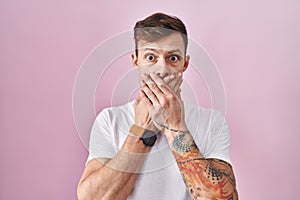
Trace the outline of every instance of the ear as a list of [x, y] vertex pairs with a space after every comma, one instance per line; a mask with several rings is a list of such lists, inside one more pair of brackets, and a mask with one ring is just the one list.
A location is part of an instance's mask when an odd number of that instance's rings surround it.
[[185, 62], [183, 68], [183, 72], [187, 70], [185, 69], [187, 69], [189, 65], [190, 57], [188, 54], [185, 59]]
[[139, 67], [137, 61], [138, 61], [137, 56], [135, 53], [132, 53], [131, 55], [133, 67], [136, 68], [138, 68]]

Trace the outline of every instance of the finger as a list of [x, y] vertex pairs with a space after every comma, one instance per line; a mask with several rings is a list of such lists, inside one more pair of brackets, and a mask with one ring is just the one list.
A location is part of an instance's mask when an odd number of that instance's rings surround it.
[[154, 83], [162, 85], [166, 85], [166, 84], [161, 77], [154, 73], [149, 73], [151, 74], [147, 75], [151, 82], [151, 79]]
[[178, 82], [178, 80], [179, 82], [181, 78], [181, 74], [180, 73], [173, 75], [176, 77], [171, 81], [170, 82], [168, 85], [170, 88], [170, 89], [174, 90], [175, 87]]
[[145, 84], [142, 86], [142, 90], [143, 92], [146, 96], [151, 102], [153, 105], [158, 105], [159, 103], [159, 101], [155, 94], [149, 87], [147, 84]]
[[152, 79], [150, 75], [146, 75], [145, 79], [145, 83], [151, 91], [155, 94], [158, 99], [159, 99], [158, 97], [159, 95], [163, 95], [163, 93], [158, 86], [158, 84], [161, 84], [166, 85], [162, 79], [156, 75], [157, 76], [159, 80], [157, 81], [160, 83], [158, 83]]
[[143, 103], [147, 104], [146, 105], [151, 107], [152, 106], [152, 102], [150, 100], [144, 92], [144, 91], [141, 90], [140, 93], [140, 99], [141, 97], [140, 102], [143, 101]]
[[[142, 90], [140, 90], [138, 95], [136, 99], [134, 105], [135, 103], [135, 106], [139, 105], [142, 100], [143, 102], [143, 98], [147, 98]], [[149, 103], [151, 104], [150, 100]], [[147, 104], [147, 101], [146, 102]]]
[[160, 99], [160, 95], [164, 94], [169, 95], [173, 94], [172, 90], [170, 89], [168, 85], [166, 85], [160, 77], [155, 74], [151, 73], [150, 76], [152, 80], [156, 83], [155, 86], [156, 87], [158, 88], [153, 88], [156, 90], [154, 91], [153, 91], [156, 95], [158, 98], [159, 99]]
[[158, 100], [159, 104], [160, 105], [162, 106], [166, 104], [166, 94], [164, 94], [160, 88], [166, 87], [167, 89], [168, 87], [159, 76], [156, 75], [157, 81], [156, 79], [156, 83], [148, 74], [147, 80], [146, 84], [147, 84], [149, 89], [154, 93]]
[[151, 84], [155, 83], [151, 78], [149, 74], [142, 74], [142, 79], [143, 77], [142, 84], [142, 85], [145, 84]]
[[181, 77], [174, 87], [173, 91], [176, 95], [178, 92], [178, 91], [180, 88], [182, 84], [183, 80]]
[[179, 88], [176, 94], [177, 95], [180, 100], [181, 98], [181, 89]]
[[169, 83], [173, 81], [175, 77], [175, 75], [173, 74], [166, 76], [163, 78], [163, 80], [168, 86], [169, 84]]
[[136, 98], [136, 101], [139, 102], [141, 101], [144, 95], [142, 91], [143, 90], [140, 90]]

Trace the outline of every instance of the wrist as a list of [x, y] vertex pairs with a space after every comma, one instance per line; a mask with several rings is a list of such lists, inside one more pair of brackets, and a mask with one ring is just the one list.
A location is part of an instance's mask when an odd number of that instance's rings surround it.
[[150, 147], [154, 145], [156, 141], [157, 137], [157, 131], [154, 131], [150, 129], [146, 129], [135, 124], [134, 124], [130, 127], [129, 134], [130, 135], [132, 135], [140, 140], [146, 146], [150, 146]]
[[137, 153], [146, 153], [148, 152], [150, 148], [149, 147], [144, 145], [141, 139], [133, 134], [129, 134], [124, 143], [122, 147], [122, 150], [126, 152]]
[[153, 122], [147, 124], [139, 122], [136, 122], [133, 124], [144, 129], [150, 130], [155, 132], [158, 133], [159, 131], [155, 125], [154, 126]]
[[187, 124], [186, 126], [185, 120], [179, 119], [181, 120], [167, 122], [166, 125], [171, 129], [186, 131], [188, 131]]
[[162, 128], [160, 129], [164, 129], [165, 134], [166, 133], [170, 132], [174, 134], [174, 133], [178, 134], [177, 133], [181, 134], [179, 133], [189, 133], [189, 131], [185, 123], [180, 124], [176, 124], [168, 125], [170, 124], [165, 125], [158, 122], [154, 120], [154, 122], [156, 126]]

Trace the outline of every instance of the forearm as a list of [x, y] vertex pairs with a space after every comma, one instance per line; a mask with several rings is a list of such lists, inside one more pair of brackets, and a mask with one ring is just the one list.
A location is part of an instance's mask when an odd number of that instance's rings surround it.
[[164, 128], [163, 132], [164, 132], [176, 160], [184, 181], [193, 199], [237, 199], [234, 177], [231, 166], [224, 162], [217, 160], [206, 160], [200, 152], [195, 143], [192, 136], [188, 131], [187, 127], [183, 119], [185, 119], [184, 105], [181, 99], [180, 94], [177, 90], [169, 87], [158, 75], [151, 73], [150, 76], [145, 75], [145, 83], [142, 88], [143, 91], [154, 105], [159, 105], [158, 109], [154, 109], [152, 114], [154, 123], [157, 127]]
[[146, 155], [149, 150], [137, 137], [128, 136], [121, 150], [108, 162], [102, 165], [88, 176], [80, 181], [78, 188], [78, 199], [126, 199], [132, 190], [133, 188], [139, 172], [143, 164]]
[[199, 150], [194, 141], [192, 135], [188, 131], [186, 127], [181, 127], [181, 129], [185, 130], [184, 133], [175, 132], [167, 130], [164, 130], [171, 149], [183, 178], [187, 188], [189, 190], [190, 194], [193, 199], [238, 199], [236, 189], [235, 180], [231, 166], [227, 163], [223, 161], [216, 159], [205, 159]]

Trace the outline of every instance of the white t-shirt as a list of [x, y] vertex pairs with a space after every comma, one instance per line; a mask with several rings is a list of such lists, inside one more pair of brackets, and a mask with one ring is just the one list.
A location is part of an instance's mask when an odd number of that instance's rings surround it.
[[[187, 200], [191, 199], [183, 181], [181, 175], [167, 141], [163, 134], [159, 134], [156, 143], [151, 149], [145, 160], [142, 170], [138, 177], [133, 191], [128, 198], [128, 200], [182, 200]], [[215, 158], [223, 160], [230, 163], [230, 137], [227, 124], [225, 119], [221, 113], [215, 110], [203, 108], [198, 106], [185, 104], [185, 119], [190, 132], [193, 136], [194, 140], [200, 151], [205, 158]], [[131, 125], [134, 124], [134, 101], [118, 107], [104, 108], [98, 115], [93, 125], [91, 132], [89, 150], [89, 156], [87, 162], [92, 159], [101, 157], [112, 158], [121, 148], [129, 132]]]

